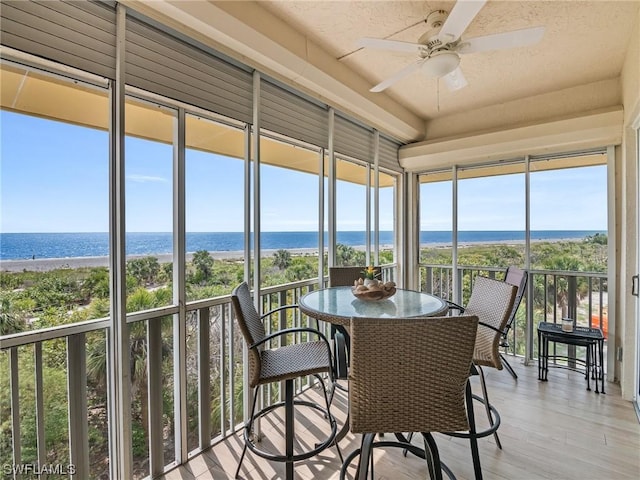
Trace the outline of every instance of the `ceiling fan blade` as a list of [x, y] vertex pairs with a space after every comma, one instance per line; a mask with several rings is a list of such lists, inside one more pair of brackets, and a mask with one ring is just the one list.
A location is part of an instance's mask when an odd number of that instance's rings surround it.
[[441, 77], [444, 81], [450, 91], [455, 91], [463, 88], [468, 85], [468, 83], [459, 65], [457, 68], [445, 76]]
[[372, 48], [385, 50], [414, 53], [418, 52], [421, 45], [416, 43], [373, 38], [364, 37], [366, 38], [361, 38], [355, 43], [359, 47]]
[[458, 39], [485, 4], [487, 0], [459, 0], [454, 6], [448, 16], [441, 28], [438, 37], [443, 44], [450, 43]]
[[456, 51], [463, 54], [481, 52], [491, 50], [495, 50], [506, 49], [531, 45], [539, 42], [544, 35], [545, 27], [536, 27], [513, 31], [466, 39], [456, 47]]
[[380, 92], [391, 86], [393, 84], [414, 72], [420, 69], [426, 59], [420, 59], [420, 60], [405, 67], [393, 75], [377, 85], [371, 88], [370, 91], [375, 93]]

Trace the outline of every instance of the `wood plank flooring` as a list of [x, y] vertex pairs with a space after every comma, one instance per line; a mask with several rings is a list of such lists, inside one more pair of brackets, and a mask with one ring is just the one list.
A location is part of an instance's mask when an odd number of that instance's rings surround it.
[[[548, 382], [537, 381], [537, 366], [526, 367], [516, 360], [511, 362], [519, 376], [517, 382], [504, 370], [485, 369], [491, 401], [500, 412], [502, 423], [499, 429], [503, 450], [498, 449], [492, 436], [479, 441], [484, 479], [534, 480], [541, 479], [565, 480], [640, 479], [640, 425], [632, 404], [621, 399], [619, 386], [606, 382], [606, 395], [586, 391], [586, 383], [580, 374], [560, 369], [550, 369]], [[240, 434], [216, 445], [208, 451], [193, 458], [189, 463], [166, 474], [164, 480], [189, 480], [232, 479], [242, 450], [243, 442]], [[380, 480], [413, 479], [429, 478], [424, 461], [412, 456], [404, 457], [398, 448], [375, 451], [375, 478]], [[437, 434], [436, 438], [442, 459], [453, 471], [459, 480], [473, 480], [473, 472], [468, 441]], [[311, 459], [295, 464], [296, 479], [304, 480], [338, 480], [341, 463], [334, 447]], [[271, 463], [247, 452], [239, 477], [249, 480], [274, 480], [284, 478], [283, 464]], [[296, 417], [296, 431], [301, 447], [312, 445], [320, 432], [327, 432], [323, 421], [314, 411], [307, 411]], [[264, 444], [282, 437], [283, 425], [279, 418], [263, 422]], [[341, 425], [346, 419], [347, 402], [345, 394], [341, 393], [335, 398], [332, 408]], [[345, 456], [359, 446], [360, 437], [349, 433], [339, 444]], [[479, 422], [486, 421], [484, 410], [477, 409], [476, 416]], [[303, 395], [319, 400], [319, 391], [314, 390]], [[473, 379], [473, 392], [479, 392], [479, 384]], [[353, 469], [349, 468], [347, 478], [353, 478]]]

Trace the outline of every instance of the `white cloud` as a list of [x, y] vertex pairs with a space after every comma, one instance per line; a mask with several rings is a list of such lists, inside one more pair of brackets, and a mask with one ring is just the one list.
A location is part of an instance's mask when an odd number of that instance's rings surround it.
[[127, 175], [127, 179], [134, 182], [143, 183], [156, 182], [165, 183], [169, 181], [162, 177], [153, 176], [145, 175], [134, 174], [130, 175]]

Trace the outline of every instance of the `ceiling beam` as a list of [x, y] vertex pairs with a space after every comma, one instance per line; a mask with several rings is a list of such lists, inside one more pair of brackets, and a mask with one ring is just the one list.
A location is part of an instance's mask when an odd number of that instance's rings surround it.
[[400, 165], [407, 170], [416, 172], [448, 167], [455, 165], [465, 165], [518, 158], [527, 155], [539, 155], [547, 153], [558, 153], [620, 144], [622, 139], [623, 111], [621, 106], [606, 111], [596, 112], [573, 118], [554, 121], [494, 132], [467, 136], [459, 138], [420, 142], [401, 147], [399, 154]]

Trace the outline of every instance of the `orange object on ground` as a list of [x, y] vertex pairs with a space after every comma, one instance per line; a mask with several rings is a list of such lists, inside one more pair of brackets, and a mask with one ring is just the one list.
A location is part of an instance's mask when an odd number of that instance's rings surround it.
[[591, 319], [591, 328], [601, 328], [603, 332], [604, 337], [608, 339], [608, 317], [607, 313], [603, 313], [602, 318], [602, 328], [600, 325], [600, 315], [596, 314], [592, 314]]

